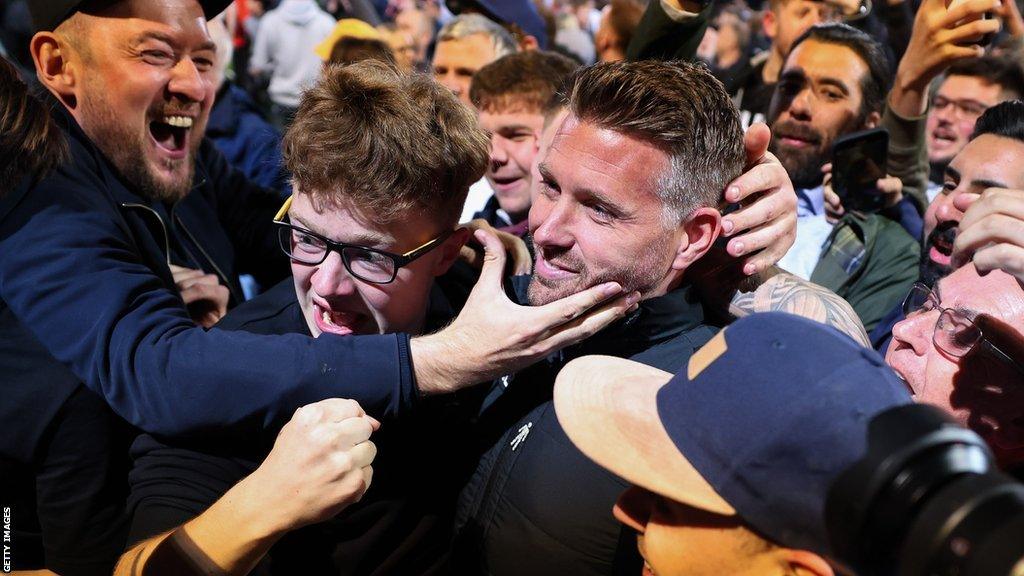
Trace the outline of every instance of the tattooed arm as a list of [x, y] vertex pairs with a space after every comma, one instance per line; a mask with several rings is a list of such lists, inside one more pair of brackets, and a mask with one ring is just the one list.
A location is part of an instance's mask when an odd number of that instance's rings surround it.
[[729, 312], [733, 317], [740, 318], [756, 312], [778, 311], [790, 313], [814, 320], [833, 327], [846, 334], [864, 346], [870, 348], [870, 343], [866, 332], [858, 317], [848, 302], [828, 289], [795, 276], [776, 267], [761, 275], [757, 286], [742, 286], [735, 291], [728, 307]]

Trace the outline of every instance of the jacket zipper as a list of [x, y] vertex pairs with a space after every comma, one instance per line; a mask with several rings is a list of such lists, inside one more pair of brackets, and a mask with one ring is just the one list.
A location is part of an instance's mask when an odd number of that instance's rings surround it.
[[140, 209], [154, 217], [158, 223], [163, 234], [165, 253], [165, 258], [169, 270], [171, 266], [170, 243], [169, 236], [166, 225], [159, 213], [152, 208], [143, 204], [131, 203], [121, 203], [121, 207], [127, 209]]
[[233, 299], [236, 303], [240, 303], [244, 302], [244, 297], [240, 297], [237, 293], [233, 285], [222, 270], [210, 256], [185, 225], [181, 218], [176, 213], [177, 203], [171, 208], [171, 216], [175, 224], [184, 232], [214, 270], [223, 283], [229, 290]]

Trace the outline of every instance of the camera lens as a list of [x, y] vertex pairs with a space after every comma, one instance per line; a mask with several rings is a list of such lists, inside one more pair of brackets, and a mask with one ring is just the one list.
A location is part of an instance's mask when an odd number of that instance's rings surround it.
[[1024, 576], [1024, 485], [996, 471], [990, 451], [978, 435], [957, 425], [940, 409], [925, 405], [909, 405], [892, 409], [875, 417], [868, 426], [868, 444], [865, 456], [833, 482], [826, 505], [826, 516], [834, 557], [859, 573], [910, 576]]

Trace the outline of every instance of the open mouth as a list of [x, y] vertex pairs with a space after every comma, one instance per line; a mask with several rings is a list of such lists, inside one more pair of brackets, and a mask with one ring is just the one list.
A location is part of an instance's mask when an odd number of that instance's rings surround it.
[[945, 130], [934, 130], [931, 135], [932, 139], [937, 142], [950, 143], [955, 142], [957, 138], [955, 133]]
[[355, 333], [357, 327], [361, 321], [362, 315], [349, 312], [331, 310], [314, 303], [313, 308], [314, 319], [317, 326], [322, 332], [340, 335], [347, 335]]
[[188, 116], [175, 115], [163, 117], [150, 123], [150, 134], [158, 147], [173, 157], [182, 157], [186, 154], [189, 141], [189, 133], [194, 124], [194, 119]]
[[951, 265], [951, 257], [953, 249], [953, 245], [944, 238], [940, 236], [932, 239], [929, 251], [929, 258], [935, 262], [942, 265]]

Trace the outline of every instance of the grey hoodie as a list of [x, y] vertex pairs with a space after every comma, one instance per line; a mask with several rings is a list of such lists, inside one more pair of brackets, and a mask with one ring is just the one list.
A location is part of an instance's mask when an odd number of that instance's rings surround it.
[[303, 90], [313, 84], [319, 75], [322, 62], [313, 49], [329, 35], [336, 23], [332, 16], [320, 8], [314, 0], [283, 0], [279, 7], [266, 13], [260, 23], [250, 62], [250, 70], [255, 74], [270, 74], [268, 93], [274, 103], [289, 107], [297, 107]]

